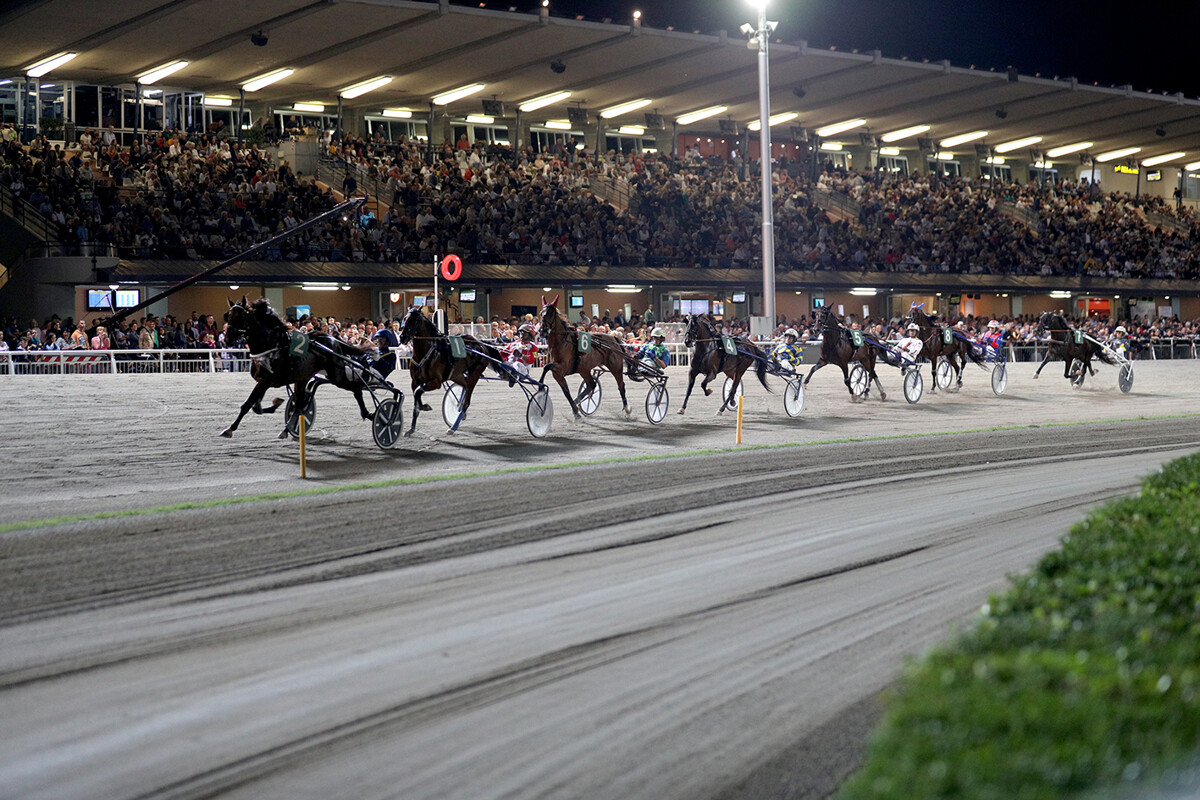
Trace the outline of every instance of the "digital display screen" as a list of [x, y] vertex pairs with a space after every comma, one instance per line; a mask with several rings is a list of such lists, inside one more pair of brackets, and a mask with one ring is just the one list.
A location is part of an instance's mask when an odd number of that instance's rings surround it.
[[949, 295], [949, 303], [952, 305], [957, 305], [961, 304], [961, 295]]
[[822, 296], [813, 296], [812, 303], [814, 308], [820, 308], [825, 306], [825, 298]]
[[737, 303], [742, 303], [746, 302], [746, 292], [735, 292], [732, 296], [732, 302]]
[[424, 306], [426, 303], [426, 296], [415, 296], [413, 299], [413, 306]]
[[460, 302], [474, 302], [476, 299], [476, 289], [468, 289], [460, 291]]
[[569, 308], [582, 308], [584, 305], [584, 298], [580, 295], [574, 295], [569, 297]]
[[680, 300], [680, 314], [686, 314], [699, 315], [709, 313], [709, 301], [705, 300], [685, 300]]
[[112, 310], [134, 307], [140, 302], [140, 290], [133, 289], [117, 290], [115, 293], [116, 309], [112, 309], [113, 292], [105, 289], [88, 289], [88, 309], [93, 311], [98, 310]]
[[721, 316], [724, 314], [724, 304], [719, 301], [713, 301], [712, 306], [712, 312], [714, 315]]

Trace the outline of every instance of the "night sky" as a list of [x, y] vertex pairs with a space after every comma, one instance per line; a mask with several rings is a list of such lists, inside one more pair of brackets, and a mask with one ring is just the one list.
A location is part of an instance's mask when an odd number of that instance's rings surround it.
[[[1119, 85], [1131, 83], [1137, 91], [1182, 92], [1194, 99], [1200, 94], [1200, 3], [1193, 0], [1083, 3], [1066, 0], [769, 0], [767, 18], [780, 21], [776, 36], [786, 43], [806, 39], [811, 46], [866, 51], [880, 49], [885, 57], [936, 60], [949, 59], [954, 66], [1004, 69], [1010, 65], [1027, 75], [1077, 77], [1080, 82]], [[755, 20], [756, 11], [744, 0], [551, 0], [552, 14], [581, 15], [588, 19], [628, 20], [634, 9], [641, 9], [646, 26], [710, 33], [722, 29], [734, 34], [742, 23]], [[511, 2], [523, 10], [533, 10], [527, 1]]]

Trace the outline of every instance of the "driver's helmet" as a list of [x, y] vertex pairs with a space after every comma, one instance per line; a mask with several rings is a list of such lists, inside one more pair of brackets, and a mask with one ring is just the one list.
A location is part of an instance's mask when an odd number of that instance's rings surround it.
[[920, 329], [918, 325], [914, 323], [909, 323], [906, 328], [907, 331], [919, 331]]
[[534, 334], [534, 330], [532, 326], [528, 323], [523, 323], [518, 328], [518, 335], [527, 335], [532, 338]]
[[652, 330], [651, 335], [651, 339], [665, 339], [665, 332], [661, 327], [657, 327]]
[[1122, 325], [1121, 325], [1116, 328], [1114, 332], [1117, 333], [1126, 333], [1127, 329]]
[[796, 330], [792, 328], [787, 328], [783, 333], [783, 338], [791, 337], [798, 340], [799, 336]]
[[998, 320], [993, 319], [993, 320], [989, 321], [987, 328], [991, 329], [1000, 328], [1001, 326]]

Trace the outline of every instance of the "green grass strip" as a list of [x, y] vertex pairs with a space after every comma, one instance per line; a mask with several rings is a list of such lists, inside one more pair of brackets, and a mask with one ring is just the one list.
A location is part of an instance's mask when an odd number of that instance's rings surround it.
[[1186, 780], [1200, 741], [1200, 454], [1175, 460], [1144, 481], [1141, 495], [1104, 505], [1073, 526], [1059, 550], [1046, 555], [1030, 573], [1014, 578], [1008, 591], [990, 599], [976, 626], [957, 641], [908, 666], [889, 701], [884, 721], [872, 737], [864, 767], [841, 788], [838, 800], [897, 800], [955, 798], [1027, 800], [1092, 797], [1122, 785], [1121, 797], [1182, 796], [1178, 791]]
[[240, 504], [264, 502], [363, 490], [427, 484], [442, 481], [466, 479], [614, 464], [641, 462], [689, 457], [816, 446], [995, 432], [1036, 428], [1067, 427], [1140, 421], [1148, 421], [1199, 417], [1200, 413], [1174, 415], [1148, 416], [1106, 420], [1062, 422], [1006, 426], [998, 426], [952, 431], [924, 432], [858, 437], [847, 437], [812, 441], [705, 448], [679, 452], [643, 454], [634, 456], [616, 456], [597, 459], [548, 464], [503, 467], [484, 471], [396, 478], [334, 486], [323, 486], [245, 496], [186, 502], [142, 509], [117, 510], [0, 524], [0, 533], [72, 523], [221, 507]]

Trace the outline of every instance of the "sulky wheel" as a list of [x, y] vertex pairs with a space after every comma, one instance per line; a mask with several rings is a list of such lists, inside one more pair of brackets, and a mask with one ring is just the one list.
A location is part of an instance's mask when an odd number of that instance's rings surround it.
[[1069, 369], [1069, 378], [1072, 384], [1076, 387], [1082, 385], [1084, 378], [1084, 363], [1079, 359], [1073, 359]]
[[730, 393], [733, 386], [734, 381], [731, 377], [726, 377], [722, 390], [722, 397], [728, 407], [732, 408], [736, 407], [736, 399], [744, 395], [744, 382], [739, 380], [737, 384], [737, 389], [735, 394], [731, 397]]
[[943, 390], [949, 390], [952, 384], [954, 376], [954, 369], [948, 359], [940, 358], [937, 363], [934, 377], [936, 387]]
[[910, 368], [905, 373], [903, 383], [903, 390], [906, 401], [911, 404], [917, 404], [923, 395], [923, 379], [919, 369], [915, 368]]
[[445, 391], [442, 402], [442, 413], [443, 419], [450, 432], [456, 431], [460, 424], [464, 413], [461, 407], [462, 400], [464, 395], [464, 388], [457, 384], [449, 383]]
[[1133, 367], [1132, 363], [1127, 362], [1121, 365], [1118, 377], [1118, 385], [1122, 393], [1128, 393], [1132, 389], [1134, 378]]
[[860, 363], [855, 363], [850, 368], [849, 373], [850, 387], [855, 396], [860, 397], [865, 396], [869, 388], [869, 377], [864, 367]]
[[576, 403], [581, 413], [585, 416], [589, 417], [595, 414], [599, 408], [602, 397], [602, 389], [598, 378], [590, 394], [584, 395], [587, 381], [585, 380], [581, 382], [579, 392], [576, 397]]
[[1005, 394], [1007, 383], [1007, 367], [1005, 362], [1001, 361], [994, 366], [991, 375], [991, 383], [993, 392], [998, 396]]
[[372, 433], [374, 440], [379, 447], [385, 449], [393, 448], [403, 436], [405, 430], [402, 405], [404, 395], [398, 395], [393, 398], [388, 398], [379, 403], [372, 421]]
[[[285, 410], [285, 423], [288, 433], [294, 438], [299, 439], [299, 416], [296, 412], [295, 393], [289, 397]], [[303, 410], [305, 421], [306, 433], [311, 432], [315, 416], [315, 391], [311, 390], [307, 392], [307, 400]]]
[[646, 413], [648, 421], [653, 424], [658, 424], [662, 422], [668, 412], [669, 396], [666, 387], [660, 384], [652, 384], [646, 396]]
[[786, 413], [791, 417], [798, 417], [803, 410], [805, 398], [805, 393], [802, 380], [798, 377], [788, 381], [784, 393], [784, 408]]
[[553, 418], [553, 408], [548, 388], [541, 385], [531, 396], [527, 406], [527, 427], [532, 436], [536, 438], [544, 438], [550, 430]]

